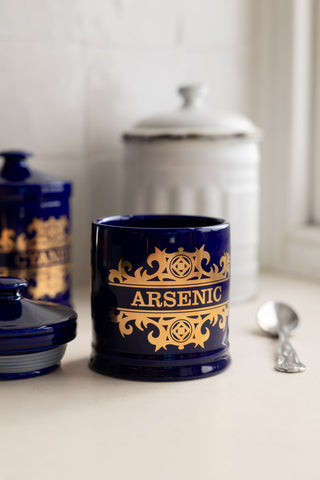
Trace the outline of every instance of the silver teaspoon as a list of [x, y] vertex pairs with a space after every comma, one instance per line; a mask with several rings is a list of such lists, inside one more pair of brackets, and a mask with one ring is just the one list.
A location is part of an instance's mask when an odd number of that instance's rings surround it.
[[278, 351], [275, 369], [282, 372], [295, 373], [305, 371], [306, 367], [299, 359], [296, 352], [289, 341], [288, 336], [298, 325], [298, 317], [295, 311], [287, 305], [279, 302], [272, 301], [268, 301], [261, 306], [257, 314], [257, 323], [261, 330], [268, 335], [274, 337], [279, 337]]

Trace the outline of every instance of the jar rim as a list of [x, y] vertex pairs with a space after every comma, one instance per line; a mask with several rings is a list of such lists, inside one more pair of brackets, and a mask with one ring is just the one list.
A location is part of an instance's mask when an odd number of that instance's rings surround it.
[[124, 230], [124, 229], [141, 231], [150, 230], [165, 230], [170, 231], [175, 230], [180, 231], [187, 230], [202, 229], [219, 230], [228, 227], [229, 223], [225, 220], [220, 218], [195, 215], [180, 215], [174, 214], [170, 215], [155, 214], [151, 215], [123, 215], [97, 218], [92, 224], [96, 226]]

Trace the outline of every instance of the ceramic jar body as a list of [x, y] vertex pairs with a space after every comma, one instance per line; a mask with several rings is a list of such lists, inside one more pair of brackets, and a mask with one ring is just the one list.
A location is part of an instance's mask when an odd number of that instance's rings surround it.
[[101, 373], [126, 378], [155, 381], [167, 381], [186, 380], [214, 375], [224, 370], [230, 363], [228, 331], [230, 267], [230, 231], [229, 224], [220, 219], [207, 217], [183, 215], [157, 215], [129, 216], [101, 218], [92, 224], [92, 290], [93, 348], [90, 364], [93, 369]]
[[26, 199], [21, 203], [8, 198], [0, 202], [0, 212], [3, 223], [0, 230], [1, 239], [3, 246], [0, 257], [0, 276], [17, 276], [27, 279], [29, 283], [26, 294], [27, 298], [45, 300], [70, 305], [71, 270], [70, 272], [71, 252], [69, 215], [69, 199], [67, 195], [52, 200], [39, 198], [35, 201]]
[[259, 163], [260, 155], [258, 143], [254, 138], [231, 138], [172, 139], [132, 140], [126, 142], [125, 163], [125, 210], [129, 213], [148, 214], [152, 213], [159, 214], [169, 213], [213, 216], [227, 219], [231, 226], [231, 255], [232, 263], [231, 300], [240, 301], [251, 297], [256, 293], [258, 266], [259, 217]]

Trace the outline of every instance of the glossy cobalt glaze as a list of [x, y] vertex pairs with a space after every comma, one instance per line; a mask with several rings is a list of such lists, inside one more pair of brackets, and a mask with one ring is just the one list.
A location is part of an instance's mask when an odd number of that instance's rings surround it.
[[230, 264], [230, 239], [229, 224], [223, 220], [196, 216], [164, 215], [110, 217], [98, 220], [92, 224], [92, 295], [93, 347], [90, 366], [98, 372], [123, 378], [162, 381], [194, 379], [214, 375], [224, 370], [230, 364], [228, 331]]
[[57, 368], [64, 353], [68, 342], [75, 338], [77, 314], [71, 308], [53, 303], [34, 301], [22, 297], [22, 292], [27, 288], [27, 282], [18, 278], [10, 277], [0, 277], [0, 379], [4, 380], [30, 377], [45, 374]]

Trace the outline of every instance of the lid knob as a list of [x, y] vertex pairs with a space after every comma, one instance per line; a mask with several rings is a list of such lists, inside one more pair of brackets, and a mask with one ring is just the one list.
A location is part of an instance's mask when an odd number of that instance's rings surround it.
[[22, 181], [30, 176], [30, 172], [25, 161], [27, 158], [32, 156], [32, 153], [20, 150], [11, 150], [7, 151], [0, 152], [0, 156], [4, 157], [5, 161], [3, 167], [1, 171], [1, 176], [7, 180], [12, 181]]
[[20, 150], [10, 150], [6, 151], [0, 152], [0, 156], [4, 157], [6, 159], [4, 160], [15, 161], [21, 161], [29, 157], [33, 156], [34, 155], [30, 152], [28, 152]]
[[27, 281], [16, 277], [0, 277], [0, 300], [4, 299], [7, 300], [19, 300], [21, 297], [20, 289], [27, 287], [28, 283]]
[[193, 85], [189, 85], [181, 86], [178, 90], [184, 100], [183, 108], [187, 108], [194, 107], [198, 108], [204, 106], [204, 100], [208, 93], [208, 89], [207, 85], [203, 84], [195, 84]]

